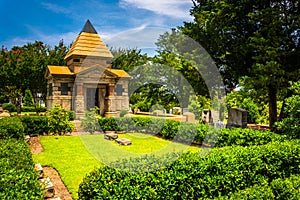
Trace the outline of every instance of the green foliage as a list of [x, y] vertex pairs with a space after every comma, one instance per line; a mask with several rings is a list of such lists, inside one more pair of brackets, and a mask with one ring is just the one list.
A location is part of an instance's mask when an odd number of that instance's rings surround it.
[[6, 118], [0, 119], [0, 139], [12, 138], [19, 139], [24, 139], [24, 128], [19, 118], [15, 117], [8, 117]]
[[280, 122], [276, 123], [276, 126], [279, 131], [294, 138], [300, 138], [300, 91], [299, 93], [300, 87], [300, 81], [297, 82], [293, 83], [292, 82], [290, 88], [293, 92], [294, 90], [294, 95], [286, 99], [285, 104], [284, 111], [286, 115], [287, 113], [287, 117], [285, 118]]
[[24, 133], [27, 135], [34, 135], [32, 136], [47, 134], [49, 133], [48, 117], [46, 116], [23, 116], [19, 117], [23, 125], [24, 129]]
[[36, 105], [36, 107], [34, 106], [23, 106], [22, 108], [22, 112], [46, 112], [46, 107], [41, 107], [43, 106]]
[[262, 145], [272, 142], [277, 141], [286, 141], [286, 136], [279, 135], [272, 132], [238, 128], [234, 129], [222, 129], [210, 127], [203, 124], [198, 124], [200, 125], [184, 122], [180, 122], [172, 120], [167, 120], [162, 118], [140, 117], [134, 117], [132, 118], [101, 118], [98, 120], [100, 125], [99, 131], [104, 131], [113, 130], [118, 131], [141, 132], [160, 135], [165, 139], [173, 139], [176, 141], [184, 143], [189, 143], [193, 142], [202, 143], [213, 145], [219, 147], [230, 146], [234, 146], [239, 145], [239, 146]]
[[240, 78], [244, 77], [249, 88], [256, 90], [260, 94], [266, 96], [270, 110], [269, 117], [269, 121], [272, 128], [277, 116], [277, 106], [276, 101], [285, 96], [288, 81], [299, 79], [300, 69], [299, 71], [300, 61], [299, 57], [300, 51], [300, 46], [298, 39], [300, 35], [299, 11], [298, 2], [294, 0], [282, 1], [253, 1], [249, 0], [241, 1], [215, 1], [197, 0], [191, 10], [191, 14], [194, 19], [192, 22], [187, 22], [178, 29], [196, 41], [207, 50], [212, 57], [223, 76], [226, 85], [232, 88], [239, 84]]
[[292, 175], [291, 177], [285, 178], [279, 178], [272, 181], [271, 183], [265, 182], [260, 185], [255, 184], [255, 185], [227, 196], [224, 196], [217, 199], [222, 200], [233, 199], [231, 200], [240, 199], [250, 200], [261, 199], [299, 199], [300, 195], [299, 191], [300, 189], [300, 179], [299, 175]]
[[71, 132], [75, 129], [75, 125], [71, 122], [69, 120], [69, 115], [67, 110], [63, 108], [59, 105], [55, 105], [54, 108], [53, 106], [49, 112], [49, 117], [48, 121], [49, 129], [49, 133], [56, 134], [64, 134], [70, 132]]
[[72, 110], [68, 111], [69, 120], [72, 121], [74, 121], [76, 118], [76, 112]]
[[0, 64], [1, 68], [0, 73], [1, 80], [0, 81], [1, 88], [0, 89], [0, 93], [9, 99], [19, 107], [21, 98], [24, 94], [25, 90], [28, 89], [32, 92], [32, 94], [42, 93], [42, 98], [46, 98], [47, 81], [44, 77], [45, 72], [47, 68], [47, 65], [56, 65], [61, 66], [65, 65], [64, 58], [68, 49], [63, 45], [63, 42], [53, 48], [53, 49], [49, 46], [40, 41], [36, 41], [33, 43], [29, 43], [20, 47], [15, 45], [10, 51], [3, 47], [0, 51]]
[[119, 116], [122, 117], [124, 117], [127, 113], [128, 115], [128, 110], [121, 110]]
[[[90, 199], [94, 198], [109, 199], [137, 199], [141, 198], [150, 199], [185, 199], [189, 198], [193, 199], [214, 198], [227, 195], [256, 184], [261, 184], [266, 182], [270, 182], [278, 178], [285, 177], [299, 173], [299, 168], [297, 167], [300, 163], [300, 141], [296, 140], [282, 143], [271, 143], [267, 145], [246, 147], [231, 147], [219, 149], [214, 149], [207, 155], [201, 158], [199, 154], [186, 153], [179, 157], [173, 154], [164, 156], [159, 158], [149, 156], [128, 160], [121, 160], [111, 165], [102, 167], [89, 174], [80, 185], [78, 194], [80, 199]], [[154, 166], [163, 168], [158, 170], [146, 171]], [[174, 162], [169, 162], [177, 157]]]
[[255, 124], [259, 122], [260, 116], [259, 110], [257, 104], [247, 95], [243, 94], [243, 92], [232, 92], [228, 94], [227, 93], [226, 100], [227, 110], [229, 110], [231, 108], [241, 108], [246, 110], [247, 112], [247, 122], [250, 123], [255, 123]]
[[25, 90], [25, 95], [23, 99], [23, 105], [25, 106], [30, 106], [28, 107], [33, 106], [34, 106], [34, 101], [31, 91], [28, 89]]
[[8, 110], [10, 112], [16, 112], [17, 110], [16, 106], [14, 104], [10, 103], [4, 103], [2, 106], [3, 110]]
[[99, 125], [98, 119], [100, 118], [98, 114], [99, 112], [99, 108], [97, 107], [93, 107], [95, 108], [91, 108], [89, 111], [85, 111], [85, 115], [84, 117], [80, 119], [81, 123], [81, 126], [84, 130], [90, 132], [88, 133], [93, 133], [100, 128]]
[[0, 139], [0, 172], [0, 199], [36, 199], [43, 200], [42, 190], [38, 182], [38, 176], [34, 168], [34, 163], [33, 163], [29, 147], [23, 140], [9, 139], [4, 140]]

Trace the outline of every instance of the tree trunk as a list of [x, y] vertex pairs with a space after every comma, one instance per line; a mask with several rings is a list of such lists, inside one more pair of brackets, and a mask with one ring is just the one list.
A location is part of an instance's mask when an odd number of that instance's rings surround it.
[[269, 101], [269, 123], [271, 124], [269, 124], [272, 131], [274, 130], [274, 125], [276, 121], [277, 123], [277, 89], [275, 87], [271, 86], [268, 87]]

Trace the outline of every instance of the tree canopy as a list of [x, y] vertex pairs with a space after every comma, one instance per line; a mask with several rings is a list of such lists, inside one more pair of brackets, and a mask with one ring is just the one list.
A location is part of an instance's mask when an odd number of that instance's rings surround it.
[[300, 24], [299, 20], [300, 14], [299, 1], [295, 0], [284, 1], [280, 0], [246, 0], [242, 1], [224, 0], [195, 0], [191, 13], [194, 18], [194, 22], [187, 22], [179, 29], [202, 45], [214, 59], [223, 76], [225, 82], [229, 88], [234, 87], [238, 84], [242, 77], [249, 87], [258, 91], [263, 95], [267, 95], [268, 99], [270, 116], [270, 125], [272, 126], [277, 119], [277, 109], [276, 104], [277, 98], [286, 96], [286, 89], [290, 80], [298, 80], [300, 76]]

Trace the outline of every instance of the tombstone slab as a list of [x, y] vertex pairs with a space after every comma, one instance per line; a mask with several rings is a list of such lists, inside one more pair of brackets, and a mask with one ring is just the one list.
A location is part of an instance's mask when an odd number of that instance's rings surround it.
[[231, 127], [236, 127], [247, 128], [247, 111], [243, 109], [239, 108], [230, 108], [228, 114], [228, 122], [226, 126], [226, 127], [230, 128]]
[[114, 133], [108, 133], [104, 134], [104, 139], [109, 140], [116, 140], [118, 138], [118, 134]]
[[182, 115], [186, 117], [186, 122], [193, 123], [195, 122], [195, 115], [193, 113], [189, 112], [186, 112]]
[[126, 138], [118, 138], [120, 139], [116, 139], [116, 142], [121, 145], [131, 145], [132, 143], [132, 141]]

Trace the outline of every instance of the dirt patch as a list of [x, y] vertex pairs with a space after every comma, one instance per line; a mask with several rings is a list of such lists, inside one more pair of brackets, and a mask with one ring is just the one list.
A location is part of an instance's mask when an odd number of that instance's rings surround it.
[[38, 154], [43, 152], [43, 148], [40, 142], [40, 138], [37, 136], [33, 136], [35, 137], [30, 137], [30, 149], [32, 154]]
[[48, 167], [43, 167], [44, 175], [45, 177], [49, 177], [54, 186], [55, 192], [55, 197], [59, 197], [63, 200], [72, 200], [72, 198], [69, 192], [64, 184], [61, 179], [59, 174], [58, 173], [54, 168]]

